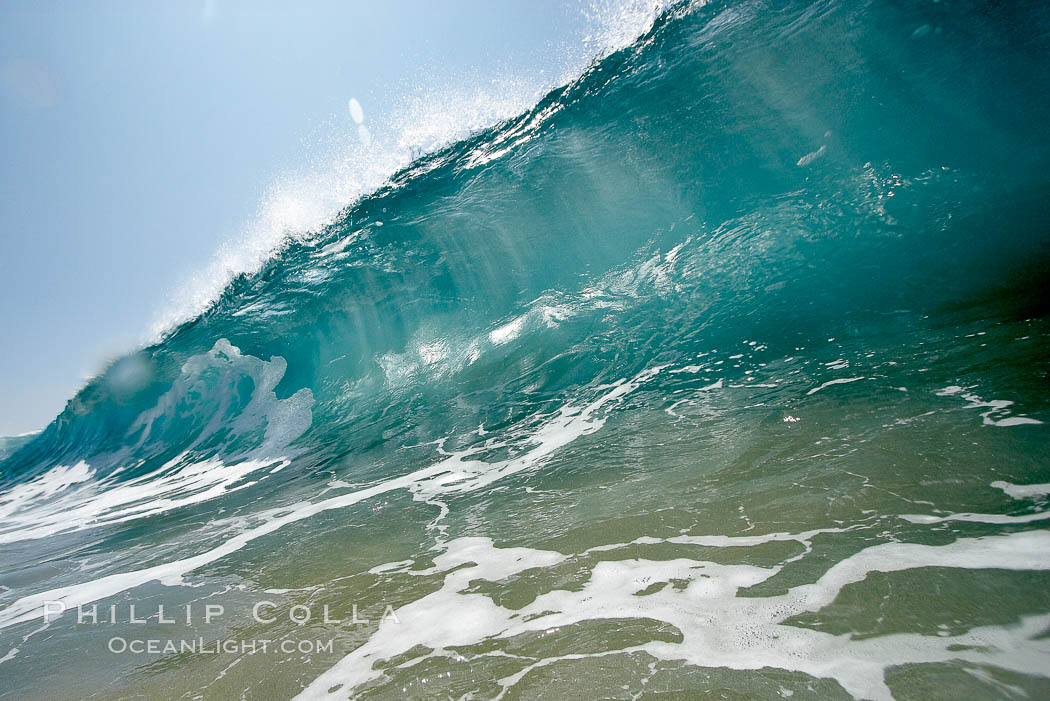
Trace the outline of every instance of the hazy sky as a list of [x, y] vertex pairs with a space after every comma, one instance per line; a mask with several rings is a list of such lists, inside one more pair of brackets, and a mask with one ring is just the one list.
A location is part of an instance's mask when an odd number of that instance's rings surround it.
[[287, 173], [324, 158], [327, 145], [358, 136], [346, 104], [354, 96], [374, 128], [420, 85], [483, 84], [491, 79], [556, 74], [588, 29], [584, 1], [327, 2], [95, 1], [0, 4], [0, 436], [43, 428], [79, 386], [107, 360], [148, 339], [149, 328], [196, 271], [206, 269], [222, 241], [239, 241], [266, 193]]

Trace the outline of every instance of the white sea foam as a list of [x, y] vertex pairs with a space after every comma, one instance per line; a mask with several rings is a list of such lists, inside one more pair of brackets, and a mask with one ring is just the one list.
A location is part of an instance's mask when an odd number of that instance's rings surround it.
[[408, 489], [417, 500], [436, 503], [442, 494], [475, 490], [512, 474], [542, 465], [554, 452], [580, 437], [598, 431], [606, 420], [602, 410], [618, 402], [663, 369], [655, 367], [606, 387], [600, 396], [585, 405], [567, 405], [551, 416], [536, 430], [524, 437], [524, 442], [532, 447], [513, 458], [489, 463], [472, 458], [475, 454], [505, 445], [494, 441], [459, 452], [450, 453], [441, 461], [406, 475], [381, 482], [365, 489], [315, 502], [306, 502], [257, 514], [262, 524], [237, 534], [219, 546], [197, 555], [137, 570], [119, 573], [22, 597], [0, 612], [0, 629], [39, 617], [44, 602], [64, 602], [68, 608], [93, 602], [151, 581], [172, 585], [180, 584], [184, 575], [236, 552], [258, 538], [274, 532], [285, 526], [330, 510], [345, 508], [387, 492]]
[[[276, 468], [287, 464], [287, 460], [248, 460], [226, 464], [218, 458], [200, 461], [188, 461], [184, 452], [157, 470], [127, 482], [100, 481], [87, 477], [82, 483], [68, 485], [48, 496], [39, 490], [52, 488], [70, 468], [65, 466], [56, 467], [35, 480], [16, 487], [0, 497], [0, 544], [38, 539], [57, 534], [105, 526], [154, 515], [200, 502], [247, 487], [252, 483], [243, 480], [250, 474], [264, 468]], [[88, 464], [82, 461], [72, 467], [90, 471]]]
[[[53, 502], [58, 494], [65, 492], [75, 485], [81, 484], [91, 479], [92, 473], [89, 465], [83, 461], [79, 461], [73, 465], [60, 465], [31, 480], [16, 485], [6, 492], [0, 494], [0, 525], [33, 503], [46, 501]], [[3, 542], [3, 533], [0, 529], [0, 542]]]
[[865, 379], [864, 377], [855, 377], [851, 378], [846, 378], [831, 380], [823, 383], [819, 386], [811, 389], [805, 394], [812, 395], [828, 387], [833, 385], [850, 383]]
[[[485, 537], [452, 540], [431, 571], [447, 571], [442, 588], [395, 611], [399, 625], [385, 620], [370, 639], [312, 682], [297, 698], [301, 701], [344, 697], [355, 687], [384, 675], [375, 663], [402, 654], [420, 645], [434, 650], [400, 666], [431, 656], [454, 656], [447, 648], [506, 638], [528, 632], [555, 631], [586, 620], [634, 618], [662, 620], [682, 631], [681, 643], [651, 642], [628, 648], [668, 661], [681, 660], [699, 666], [746, 670], [772, 668], [797, 671], [819, 678], [833, 678], [857, 698], [892, 699], [882, 675], [890, 666], [956, 660], [995, 665], [1027, 674], [1044, 668], [1050, 642], [1037, 637], [1050, 621], [1047, 615], [1024, 618], [1019, 626], [980, 627], [952, 637], [895, 634], [860, 640], [784, 624], [794, 614], [819, 610], [833, 601], [845, 586], [864, 580], [871, 572], [891, 572], [924, 567], [980, 569], [1050, 570], [1050, 533], [1038, 531], [960, 540], [942, 547], [894, 542], [872, 546], [838, 562], [813, 583], [793, 587], [785, 594], [767, 597], [740, 597], [739, 590], [767, 581], [782, 569], [684, 559], [657, 561], [641, 559], [598, 562], [581, 591], [556, 590], [541, 595], [521, 610], [504, 609], [487, 596], [463, 591], [472, 580], [501, 580], [531, 568], [552, 566], [571, 557], [560, 553], [524, 548], [497, 548]], [[806, 544], [822, 530], [801, 534], [774, 534], [744, 538], [722, 536], [677, 538], [669, 540], [718, 547], [758, 545], [776, 540], [796, 540]], [[562, 660], [589, 656], [584, 652], [540, 659], [500, 682], [506, 691], [534, 669]], [[673, 580], [688, 582], [684, 589], [668, 587], [640, 596], [654, 583], [669, 583]], [[646, 543], [667, 542], [656, 539], [641, 539]], [[605, 551], [623, 546], [602, 546]]]
[[492, 331], [489, 335], [490, 341], [495, 345], [502, 345], [518, 337], [525, 324], [525, 317], [519, 317]]
[[912, 523], [927, 524], [932, 524], [955, 521], [960, 522], [983, 523], [1002, 525], [1025, 524], [1050, 519], [1050, 512], [1043, 512], [1014, 516], [1010, 515], [963, 512], [950, 514], [945, 516], [937, 516], [918, 514], [905, 514], [900, 517]]
[[[933, 524], [953, 521], [1005, 525], [1025, 524], [1050, 519], [1050, 510], [1028, 514], [1016, 515], [974, 513], [970, 512], [953, 513], [941, 516], [921, 514], [905, 514], [900, 517], [912, 523], [927, 524]], [[1050, 495], [1050, 484], [1017, 485], [1003, 481], [994, 481], [990, 486], [1001, 490], [1013, 499], [1018, 500], [1036, 499]]]
[[12, 439], [23, 438], [27, 438], [38, 434], [42, 432], [42, 429], [36, 429], [9, 436], [4, 436], [0, 437], [1, 438]]
[[1050, 483], [1023, 485], [1014, 484], [1009, 482], [1001, 481], [994, 481], [990, 486], [1001, 490], [1013, 499], [1031, 499], [1050, 495]]
[[[958, 396], [968, 402], [964, 409], [977, 408], [985, 408], [989, 410], [979, 413], [985, 425], [1005, 427], [1029, 424], [1035, 425], [1044, 423], [1042, 421], [1022, 416], [1007, 416], [1010, 412], [1009, 407], [1015, 403], [1009, 400], [985, 400], [973, 392], [967, 391], [973, 388], [953, 385], [937, 391], [937, 396]], [[1003, 418], [994, 418], [998, 416]]]
[[[179, 403], [205, 386], [217, 371], [227, 378], [227, 394], [212, 388], [219, 401], [204, 425], [199, 427], [193, 443], [175, 457], [150, 472], [130, 479], [123, 473], [137, 464], [125, 465], [100, 478], [84, 459], [72, 465], [59, 465], [0, 494], [0, 543], [16, 542], [103, 526], [154, 515], [214, 498], [254, 484], [246, 478], [266, 468], [269, 475], [286, 465], [292, 452], [288, 446], [311, 426], [313, 398], [309, 390], [303, 390], [279, 401], [273, 391], [285, 372], [285, 361], [277, 356], [268, 361], [244, 355], [223, 338], [207, 353], [192, 357], [184, 365], [180, 376], [152, 409], [140, 415], [128, 433], [133, 436], [141, 430], [138, 445], [148, 442], [156, 425], [163, 425], [165, 418], [176, 415]], [[251, 433], [262, 426], [263, 438], [254, 448], [239, 450], [236, 458], [194, 458], [194, 450], [221, 429], [233, 436]], [[251, 376], [255, 389], [247, 403], [232, 420], [226, 411], [238, 379]]]

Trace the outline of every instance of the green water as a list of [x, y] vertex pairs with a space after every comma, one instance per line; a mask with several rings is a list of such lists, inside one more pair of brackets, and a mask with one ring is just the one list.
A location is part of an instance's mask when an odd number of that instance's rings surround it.
[[1044, 136], [1050, 16], [1040, 3], [734, 3], [674, 4], [640, 37], [515, 118], [423, 157], [314, 235], [293, 239], [258, 271], [238, 276], [206, 312], [95, 377], [41, 435], [4, 445], [0, 473], [0, 699], [574, 698], [1041, 698], [1050, 693], [1050, 464], [1047, 457], [1047, 200], [1050, 153]]

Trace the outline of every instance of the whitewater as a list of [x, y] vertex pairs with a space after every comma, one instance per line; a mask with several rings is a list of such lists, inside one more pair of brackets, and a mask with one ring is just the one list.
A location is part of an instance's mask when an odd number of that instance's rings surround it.
[[1040, 3], [846, 2], [613, 3], [596, 11], [596, 30], [559, 76], [506, 81], [485, 92], [436, 91], [382, 126], [354, 102], [355, 145], [271, 192], [245, 238], [231, 243], [159, 320], [151, 343], [108, 365], [42, 433], [0, 440], [0, 699], [367, 699], [698, 698], [826, 699], [1043, 698], [1050, 692], [1050, 463], [1048, 456], [1050, 146], [1042, 123], [1050, 105], [1050, 10]]

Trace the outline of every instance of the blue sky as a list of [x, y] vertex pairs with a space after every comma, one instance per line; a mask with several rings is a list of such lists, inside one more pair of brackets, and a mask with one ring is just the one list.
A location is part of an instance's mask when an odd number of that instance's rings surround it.
[[580, 2], [358, 2], [95, 2], [0, 2], [0, 435], [10, 435], [46, 426], [83, 382], [108, 360], [149, 339], [150, 329], [192, 284], [194, 273], [212, 266], [219, 246], [239, 247], [266, 198], [289, 174], [316, 167], [335, 143], [360, 139], [346, 104], [356, 97], [374, 130], [404, 104], [404, 98], [438, 86], [483, 86], [493, 80], [559, 75], [580, 59], [589, 6]]

